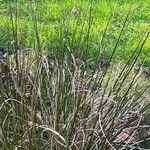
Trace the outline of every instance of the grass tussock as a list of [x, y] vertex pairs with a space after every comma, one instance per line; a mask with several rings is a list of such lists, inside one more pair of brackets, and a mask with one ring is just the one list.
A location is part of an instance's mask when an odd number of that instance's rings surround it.
[[[118, 47], [126, 30], [126, 25], [131, 12], [131, 8], [122, 23], [120, 31], [114, 44], [109, 58], [107, 58], [107, 54], [105, 50], [107, 44], [106, 40], [109, 29], [110, 21], [108, 21], [100, 41], [98, 45], [99, 49], [97, 58], [85, 59], [83, 55], [91, 49], [90, 36], [93, 21], [92, 12], [92, 3], [89, 9], [86, 37], [83, 33], [84, 28], [80, 28], [80, 35], [78, 41], [75, 35], [76, 29], [70, 39], [72, 40], [68, 43], [68, 29], [67, 22], [63, 22], [59, 34], [58, 49], [49, 51], [43, 50], [38, 25], [38, 20], [34, 4], [31, 0], [27, 5], [31, 16], [31, 23], [33, 27], [33, 48], [29, 49], [21, 47], [21, 38], [19, 32], [18, 8], [17, 1], [15, 1], [13, 7], [10, 2], [10, 10], [15, 6], [16, 13], [10, 11], [10, 15], [15, 14], [15, 20], [10, 16], [12, 25], [8, 32], [13, 34], [13, 41], [11, 38], [8, 40], [6, 52], [1, 49], [0, 58], [0, 149], [20, 149], [29, 150], [35, 149], [46, 150], [50, 149], [55, 150], [65, 149], [76, 150], [85, 150], [132, 149], [149, 148], [150, 142], [149, 110], [150, 104], [146, 99], [145, 94], [149, 92], [150, 84], [143, 77], [143, 64], [146, 58], [137, 65], [143, 49], [148, 39], [150, 32], [148, 28], [142, 35], [140, 39], [132, 53], [126, 61], [118, 65], [114, 61]], [[77, 47], [73, 46], [73, 40], [77, 40]], [[84, 52], [82, 48], [84, 42]], [[82, 41], [82, 37], [86, 38]]]
[[[128, 142], [131, 144], [130, 147], [138, 147], [141, 141], [148, 137], [143, 135], [148, 134], [147, 128], [149, 129], [148, 125], [144, 119], [146, 116], [145, 112], [150, 106], [145, 103], [145, 99], [143, 93], [149, 89], [150, 85], [143, 82], [141, 82], [141, 75], [140, 70], [134, 74], [132, 64], [128, 65], [124, 65], [123, 69], [118, 68], [117, 75], [114, 69], [116, 66], [108, 68], [101, 68], [94, 70], [90, 70], [90, 60], [86, 62], [79, 61], [72, 53], [70, 56], [69, 63], [65, 57], [62, 62], [58, 61], [55, 55], [42, 54], [41, 58], [30, 59], [29, 55], [24, 55], [23, 59], [19, 60], [21, 66], [18, 67], [19, 70], [13, 68], [11, 64], [7, 66], [8, 68], [1, 80], [1, 100], [0, 111], [3, 112], [0, 116], [1, 120], [1, 145], [2, 149], [13, 149], [17, 148], [30, 149], [93, 149], [115, 149], [117, 144], [122, 145], [118, 138], [126, 128], [135, 128], [138, 133], [135, 138], [129, 137], [123, 141], [124, 147], [128, 147]], [[28, 52], [33, 58], [35, 54]], [[143, 133], [139, 133], [139, 129], [142, 129]]]

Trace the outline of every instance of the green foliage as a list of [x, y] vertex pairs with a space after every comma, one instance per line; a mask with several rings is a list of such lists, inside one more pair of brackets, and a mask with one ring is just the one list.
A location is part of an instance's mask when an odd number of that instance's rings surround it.
[[[76, 49], [82, 49], [84, 52], [84, 59], [94, 58], [99, 54], [99, 49], [98, 45], [107, 24], [108, 20], [110, 20], [109, 30], [107, 34], [107, 38], [105, 42], [105, 47], [107, 50], [107, 54], [109, 58], [112, 51], [113, 46], [118, 38], [118, 34], [120, 31], [123, 24], [123, 21], [130, 7], [132, 9], [129, 17], [128, 22], [125, 28], [125, 32], [122, 37], [116, 53], [116, 59], [122, 59], [126, 60], [131, 54], [135, 44], [136, 44], [143, 33], [148, 27], [150, 18], [149, 9], [149, 4], [146, 0], [135, 2], [131, 2], [126, 0], [122, 1], [105, 0], [99, 1], [93, 1], [91, 5], [88, 1], [79, 1], [81, 0], [74, 1], [70, 0], [64, 1], [51, 1], [46, 0], [42, 1], [37, 1], [34, 5], [34, 9], [36, 13], [37, 22], [39, 31], [39, 35], [41, 43], [41, 47], [50, 51], [60, 49], [59, 45], [62, 28], [66, 28], [65, 32], [64, 39], [71, 48]], [[29, 5], [27, 1], [22, 0], [18, 2], [17, 1], [18, 9], [17, 21], [20, 25], [17, 32], [20, 36], [20, 44], [24, 47], [32, 47], [34, 39], [33, 27], [31, 23], [31, 16], [29, 12]], [[8, 35], [8, 31], [11, 26], [11, 21], [9, 15], [12, 11], [12, 16], [15, 20], [15, 6], [14, 2], [11, 2], [11, 7], [7, 1], [2, 1], [1, 4], [2, 11], [0, 19], [0, 38], [0, 42], [1, 46], [7, 47], [8, 39], [9, 38], [13, 39], [12, 34]], [[149, 51], [150, 46], [148, 41], [144, 49], [143, 53], [144, 57], [145, 55], [144, 51]], [[89, 41], [87, 50], [87, 32], [88, 32]], [[89, 20], [91, 23], [90, 31], [88, 31]], [[91, 6], [91, 16], [89, 16], [90, 12], [90, 8]], [[147, 60], [148, 62], [150, 58], [148, 56]], [[80, 42], [80, 48], [79, 45], [79, 40]], [[90, 17], [91, 21], [89, 19]]]

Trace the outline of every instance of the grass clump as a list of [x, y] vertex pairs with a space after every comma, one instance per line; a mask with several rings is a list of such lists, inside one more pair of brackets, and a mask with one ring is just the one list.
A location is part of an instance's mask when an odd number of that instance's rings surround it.
[[[35, 9], [42, 9], [30, 1], [27, 5], [31, 19], [30, 23], [32, 32], [32, 42], [29, 40], [33, 46], [31, 49], [23, 49], [22, 42], [23, 44], [22, 35], [20, 31], [22, 23], [18, 19], [19, 6], [16, 0], [13, 4], [9, 3], [12, 17], [11, 20], [12, 25], [7, 28], [7, 32], [11, 35], [7, 43], [6, 55], [1, 54], [0, 64], [2, 69], [0, 71], [1, 76], [0, 81], [0, 147], [3, 149], [55, 149], [89, 149], [93, 150], [100, 149], [130, 149], [128, 148], [136, 149], [140, 148], [144, 142], [149, 146], [149, 125], [148, 123], [149, 105], [146, 100], [144, 93], [149, 90], [150, 85], [142, 77], [142, 61], [138, 66], [136, 65], [143, 51], [144, 47], [149, 37], [149, 29], [142, 34], [133, 51], [126, 62], [122, 65], [118, 67], [113, 61], [118, 53], [117, 49], [123, 41], [124, 36], [127, 32], [126, 25], [130, 16], [131, 9], [124, 18], [116, 38], [111, 39], [115, 41], [112, 45], [112, 51], [109, 52], [109, 58], [105, 50], [111, 35], [112, 28], [110, 28], [113, 18], [107, 21], [100, 42], [93, 45], [95, 39], [91, 42], [94, 21], [92, 11], [92, 7], [96, 2], [90, 6], [88, 15], [83, 13], [86, 17], [86, 21], [80, 20], [76, 20], [76, 15], [69, 20], [62, 21], [62, 26], [58, 28], [58, 32], [53, 32], [56, 36], [56, 40], [50, 52], [43, 50], [44, 46], [41, 38], [41, 24], [39, 24], [39, 15], [35, 13]], [[98, 54], [95, 58], [87, 59], [89, 57], [83, 57], [92, 53], [91, 49], [95, 49], [96, 45]], [[135, 129], [124, 139], [124, 130], [130, 129]], [[72, 8], [72, 3], [68, 0], [67, 7]], [[46, 3], [52, 6], [58, 8], [57, 4]], [[56, 21], [59, 15], [53, 14]], [[78, 15], [78, 11], [71, 9], [74, 13]], [[69, 32], [72, 25], [74, 27], [70, 30], [74, 32]], [[80, 7], [83, 6], [78, 3]], [[137, 67], [136, 71], [133, 70]], [[61, 1], [60, 3], [65, 4]]]
[[[143, 93], [150, 88], [148, 84], [143, 86], [144, 82], [141, 82], [140, 71], [134, 75], [131, 69], [133, 68], [132, 63], [124, 67], [117, 76], [113, 69], [105, 70], [95, 69], [97, 70], [90, 70], [87, 62], [80, 62], [71, 54], [71, 62], [67, 62], [65, 57], [61, 62], [42, 53], [42, 57], [38, 60], [38, 64], [35, 69], [36, 61], [29, 59], [29, 60], [25, 67], [25, 62], [21, 64], [21, 73], [17, 70], [10, 70], [7, 76], [4, 76], [1, 83], [1, 103], [0, 111], [2, 112], [0, 116], [1, 120], [1, 145], [2, 149], [13, 149], [17, 148], [30, 149], [103, 149], [116, 148], [116, 144], [120, 144], [115, 141], [122, 131], [126, 128], [136, 127], [138, 129], [143, 124], [142, 130], [146, 133], [148, 128], [143, 127], [148, 124], [144, 123], [145, 111], [150, 107], [145, 102]], [[135, 145], [136, 139], [130, 144], [134, 147], [138, 147], [139, 144]], [[142, 135], [138, 133], [137, 138], [143, 140]], [[31, 64], [35, 64], [32, 68]], [[127, 143], [124, 147], [128, 147]]]

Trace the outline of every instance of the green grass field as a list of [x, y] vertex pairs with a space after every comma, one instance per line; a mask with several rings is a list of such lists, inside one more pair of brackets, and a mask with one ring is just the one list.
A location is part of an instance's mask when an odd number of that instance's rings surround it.
[[[106, 57], [110, 57], [123, 25], [125, 18], [130, 8], [131, 10], [124, 28], [124, 31], [119, 42], [115, 56], [116, 60], [121, 59], [125, 60], [129, 57], [136, 47], [144, 34], [149, 30], [148, 28], [150, 20], [150, 3], [146, 0], [133, 1], [125, 0], [93, 0], [92, 4], [85, 0], [50, 0], [44, 0], [42, 1], [35, 1], [34, 10], [36, 15], [36, 19], [38, 27], [38, 32], [42, 49], [50, 51], [56, 51], [60, 49], [60, 39], [64, 38], [63, 39], [67, 45], [71, 50], [76, 51], [82, 49], [83, 56], [85, 59], [94, 58], [98, 55], [99, 51], [102, 47], [106, 52]], [[0, 45], [2, 47], [7, 47], [14, 39], [14, 34], [12, 31], [16, 23], [17, 25], [17, 31], [18, 45], [24, 47], [34, 47], [34, 28], [33, 21], [31, 18], [31, 11], [29, 5], [26, 1], [20, 0], [16, 5], [15, 2], [11, 2], [11, 7], [9, 2], [5, 1], [0, 1]], [[142, 53], [140, 57], [141, 61], [146, 55], [145, 63], [146, 67], [150, 65], [150, 36], [146, 42], [143, 49]], [[105, 35], [105, 40], [103, 40], [103, 47], [100, 42], [109, 21], [109, 25], [107, 31]], [[61, 36], [63, 31], [63, 37]]]

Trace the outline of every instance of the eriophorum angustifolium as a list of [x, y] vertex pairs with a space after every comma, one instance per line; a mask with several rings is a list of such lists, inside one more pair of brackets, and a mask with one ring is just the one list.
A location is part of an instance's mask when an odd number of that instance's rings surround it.
[[[21, 0], [10, 2], [2, 1], [0, 6], [3, 11], [0, 26], [0, 42], [2, 49], [0, 49], [1, 76], [0, 77], [0, 149], [39, 149], [43, 150], [52, 149], [79, 149], [84, 150], [132, 149], [149, 148], [150, 142], [149, 138], [150, 134], [149, 120], [149, 90], [150, 84], [148, 79], [143, 72], [149, 68], [143, 68], [148, 65], [149, 60], [147, 50], [149, 46], [149, 30], [147, 21], [148, 17], [147, 8], [147, 2], [143, 0], [137, 3], [117, 0], [119, 1], [110, 0], [109, 3], [104, 0], [100, 1], [74, 1], [70, 0], [62, 1], [25, 1]], [[136, 13], [141, 10], [141, 14]]]

